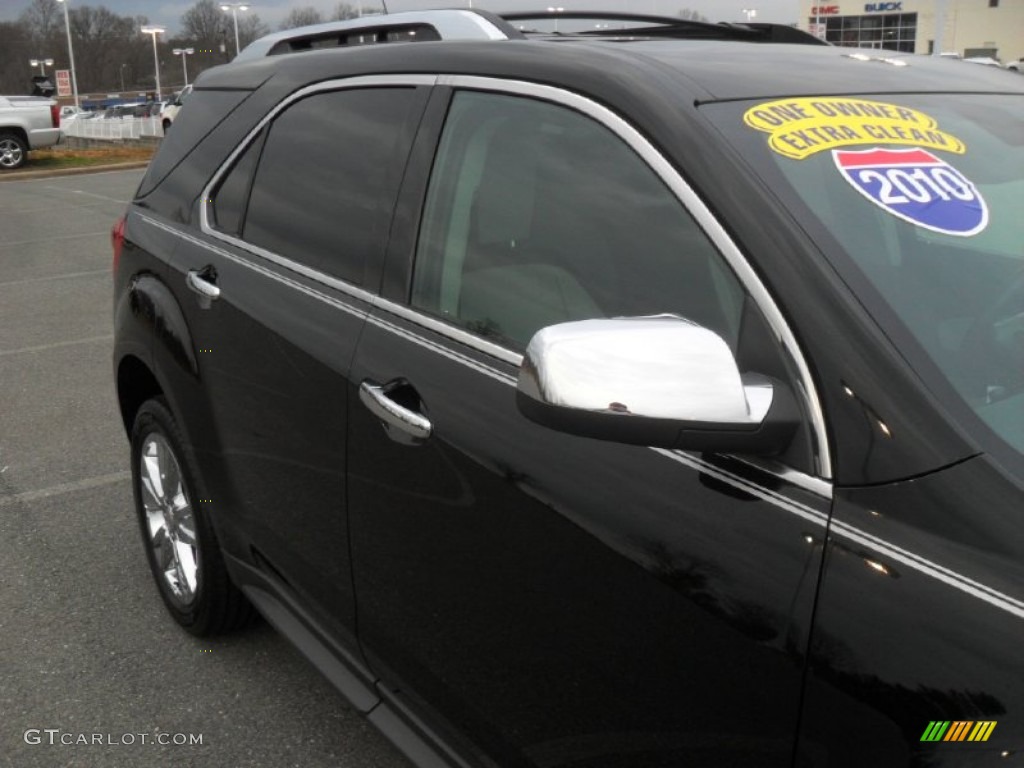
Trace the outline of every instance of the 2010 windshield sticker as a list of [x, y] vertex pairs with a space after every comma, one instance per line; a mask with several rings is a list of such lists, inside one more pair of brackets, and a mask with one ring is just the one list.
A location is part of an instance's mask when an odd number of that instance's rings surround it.
[[877, 147], [869, 150], [832, 150], [833, 160], [845, 179], [859, 192], [884, 210], [910, 223], [933, 231], [956, 236], [970, 236], [981, 232], [988, 225], [988, 211], [986, 203], [975, 186], [955, 168], [924, 149], [886, 149]]
[[801, 160], [819, 152], [846, 146], [880, 143], [921, 147], [963, 154], [966, 148], [962, 141], [940, 130], [936, 120], [923, 112], [889, 103], [847, 98], [796, 98], [760, 104], [744, 112], [745, 125], [769, 134], [769, 145], [773, 151], [786, 157]]

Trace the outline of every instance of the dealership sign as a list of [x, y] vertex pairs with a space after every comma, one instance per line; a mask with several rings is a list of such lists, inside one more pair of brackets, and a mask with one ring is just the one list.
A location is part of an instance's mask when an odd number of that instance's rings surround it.
[[71, 79], [69, 70], [56, 70], [57, 94], [59, 96], [68, 96], [72, 95]]
[[902, 11], [902, 2], [876, 2], [865, 4], [864, 9], [865, 13], [880, 12], [897, 12]]

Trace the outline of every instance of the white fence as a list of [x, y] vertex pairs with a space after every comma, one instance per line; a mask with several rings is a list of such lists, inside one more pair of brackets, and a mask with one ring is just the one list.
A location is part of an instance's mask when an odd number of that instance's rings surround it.
[[66, 136], [90, 139], [117, 141], [121, 140], [138, 139], [144, 137], [163, 137], [163, 132], [160, 117], [138, 118], [131, 117], [106, 119], [97, 117], [90, 119], [76, 119], [62, 125], [61, 129]]

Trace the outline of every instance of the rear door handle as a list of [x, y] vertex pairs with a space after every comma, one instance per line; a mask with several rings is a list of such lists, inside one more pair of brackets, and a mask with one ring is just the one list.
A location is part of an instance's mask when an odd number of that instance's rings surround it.
[[188, 270], [186, 277], [186, 283], [189, 289], [200, 297], [199, 303], [201, 308], [208, 309], [212, 301], [218, 299], [221, 294], [221, 290], [215, 283], [217, 277], [216, 270], [211, 266], [207, 266], [200, 270]]
[[[366, 379], [360, 385], [359, 392], [360, 400], [377, 418], [382, 419], [390, 437], [406, 444], [420, 444], [432, 435], [432, 426], [431, 421], [417, 411], [401, 405], [389, 396], [389, 393], [399, 388], [412, 388], [407, 384], [400, 381], [384, 385], [378, 385]], [[392, 428], [400, 432], [394, 432]]]

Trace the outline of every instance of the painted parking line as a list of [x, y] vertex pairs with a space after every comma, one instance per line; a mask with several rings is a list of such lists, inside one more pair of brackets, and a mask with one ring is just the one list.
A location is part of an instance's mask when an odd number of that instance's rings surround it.
[[13, 504], [24, 503], [66, 494], [123, 482], [128, 480], [131, 475], [129, 471], [121, 471], [107, 474], [52, 486], [47, 488], [0, 497], [0, 507]]
[[[6, 212], [9, 215], [20, 215], [40, 213], [54, 213], [56, 207], [59, 203], [52, 203], [42, 207], [38, 207], [23, 209], [12, 209]], [[82, 210], [87, 210], [100, 207], [106, 205], [106, 201], [98, 201], [96, 202], [83, 202], [77, 205], [75, 209]], [[62, 200], [60, 204], [64, 204]]]
[[0, 357], [18, 354], [45, 351], [64, 347], [108, 341], [114, 339], [113, 335], [104, 335], [75, 340], [58, 342], [49, 344], [9, 350], [0, 350]]
[[81, 277], [91, 276], [110, 273], [110, 269], [99, 269], [87, 271], [47, 276], [43, 277], [29, 278], [17, 280], [0, 282], [0, 288], [4, 287], [56, 280], [73, 279]]
[[63, 173], [45, 176], [31, 177], [11, 178], [10, 175], [0, 176], [6, 184], [17, 185], [27, 185], [66, 179], [80, 183], [83, 178], [93, 178], [117, 174], [129, 175], [135, 173], [141, 177], [146, 172], [146, 167], [114, 168], [103, 171], [91, 171], [75, 173]]
[[8, 242], [0, 241], [0, 249], [11, 247], [41, 243], [46, 242], [79, 239], [85, 237], [103, 236], [110, 237], [110, 230], [100, 232], [82, 233], [72, 235], [47, 237], [21, 241], [12, 241]]
[[62, 187], [48, 185], [43, 188], [47, 189], [98, 198], [107, 201], [124, 204], [127, 204], [131, 201], [127, 200], [118, 199], [99, 194], [77, 189], [70, 189]]

